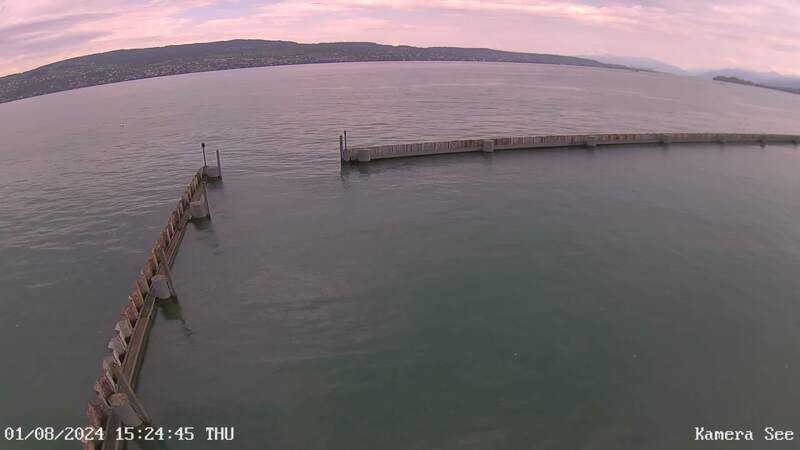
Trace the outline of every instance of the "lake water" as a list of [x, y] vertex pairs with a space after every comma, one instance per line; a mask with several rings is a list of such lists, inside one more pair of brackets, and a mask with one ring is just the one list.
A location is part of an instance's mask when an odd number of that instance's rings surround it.
[[[376, 63], [259, 68], [152, 79], [67, 92], [0, 105], [0, 426], [81, 425], [106, 341], [146, 254], [201, 158], [199, 141], [223, 150], [224, 183], [210, 187], [211, 224], [189, 228], [173, 271], [181, 304], [159, 312], [139, 382], [140, 395], [159, 426], [236, 426], [236, 441], [227, 445], [198, 439], [156, 448], [395, 449], [605, 449], [762, 448], [764, 443], [725, 445], [692, 442], [695, 426], [760, 430], [767, 425], [800, 431], [800, 276], [800, 150], [792, 146], [689, 145], [507, 152], [395, 160], [342, 170], [338, 160], [338, 132], [347, 128], [351, 145], [544, 133], [670, 131], [799, 132], [800, 95], [668, 75], [558, 66], [479, 63]], [[73, 443], [1, 442], [0, 448], [77, 448]]]

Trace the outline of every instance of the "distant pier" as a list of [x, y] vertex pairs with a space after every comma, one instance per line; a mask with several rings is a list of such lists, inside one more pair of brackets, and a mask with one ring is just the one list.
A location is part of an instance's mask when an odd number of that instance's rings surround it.
[[538, 135], [522, 137], [511, 137], [430, 142], [347, 148], [345, 139], [340, 139], [340, 154], [342, 163], [364, 163], [376, 160], [420, 156], [476, 152], [491, 153], [497, 151], [559, 148], [566, 147], [593, 147], [614, 145], [673, 144], [717, 143], [732, 144], [767, 144], [788, 143], [796, 145], [800, 144], [800, 135], [786, 134], [748, 134], [726, 133], [619, 133], [617, 134], [578, 134], [556, 135]]

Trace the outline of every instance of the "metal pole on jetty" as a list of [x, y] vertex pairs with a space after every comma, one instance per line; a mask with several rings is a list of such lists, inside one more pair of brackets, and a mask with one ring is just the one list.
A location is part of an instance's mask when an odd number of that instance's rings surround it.
[[203, 184], [203, 188], [202, 195], [205, 202], [205, 206], [207, 213], [207, 217], [210, 221], [211, 217], [210, 210], [208, 199], [207, 190], [206, 185], [207, 187], [207, 184], [204, 180]]
[[221, 165], [221, 161], [220, 154], [219, 150], [216, 150], [217, 168], [217, 175], [220, 180], [222, 178]]
[[203, 156], [204, 165], [203, 166], [204, 168], [207, 167], [206, 155], [205, 148], [205, 143], [201, 141], [201, 145]]

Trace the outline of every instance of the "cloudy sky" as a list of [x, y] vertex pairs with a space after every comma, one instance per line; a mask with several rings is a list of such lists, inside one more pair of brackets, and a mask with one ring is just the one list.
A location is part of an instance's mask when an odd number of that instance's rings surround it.
[[319, 0], [313, 1], [283, 0], [0, 0], [0, 75], [23, 71], [64, 58], [122, 48], [133, 48], [238, 38], [284, 39], [305, 42], [323, 42], [353, 40], [424, 46], [442, 45], [487, 47], [508, 50], [580, 55], [605, 54], [651, 57], [689, 69], [735, 67], [800, 75], [800, 0]]

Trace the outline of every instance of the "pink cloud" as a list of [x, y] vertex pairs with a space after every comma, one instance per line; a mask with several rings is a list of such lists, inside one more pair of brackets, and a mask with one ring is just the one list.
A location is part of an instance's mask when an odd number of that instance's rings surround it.
[[746, 68], [800, 74], [800, 60], [795, 56], [800, 45], [800, 34], [795, 25], [800, 22], [800, 13], [794, 0], [731, 1], [691, 0], [610, 0], [589, 2], [580, 0], [319, 0], [315, 1], [281, 0], [252, 4], [242, 0], [89, 0], [78, 2], [63, 0], [0, 0], [0, 75], [20, 71], [63, 58], [116, 49], [240, 38], [284, 39], [307, 42], [353, 40], [422, 45], [486, 46], [511, 50], [570, 54], [585, 54], [600, 51], [624, 55], [653, 57], [686, 67], [718, 67], [736, 64]]

